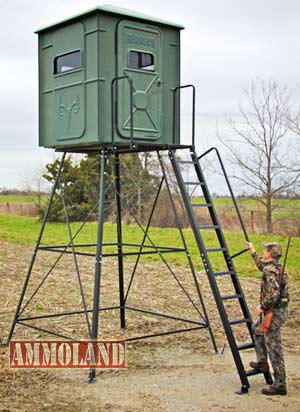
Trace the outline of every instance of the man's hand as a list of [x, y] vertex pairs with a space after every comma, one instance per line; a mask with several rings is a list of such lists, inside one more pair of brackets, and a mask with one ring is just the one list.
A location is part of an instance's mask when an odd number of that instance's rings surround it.
[[262, 310], [260, 305], [256, 307], [256, 312], [257, 316], [259, 316], [265, 312]]
[[246, 242], [246, 245], [248, 249], [251, 253], [254, 253], [255, 251], [255, 249], [252, 242]]

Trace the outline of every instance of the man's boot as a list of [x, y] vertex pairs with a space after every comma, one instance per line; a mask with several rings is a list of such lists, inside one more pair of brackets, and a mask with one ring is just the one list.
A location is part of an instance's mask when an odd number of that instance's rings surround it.
[[269, 371], [269, 365], [267, 361], [263, 360], [264, 361], [256, 362], [250, 362], [249, 366], [254, 369], [262, 372], [265, 373]]
[[265, 395], [285, 395], [287, 394], [287, 390], [285, 388], [281, 389], [277, 389], [272, 386], [268, 387], [270, 388], [266, 388], [262, 389], [261, 393]]

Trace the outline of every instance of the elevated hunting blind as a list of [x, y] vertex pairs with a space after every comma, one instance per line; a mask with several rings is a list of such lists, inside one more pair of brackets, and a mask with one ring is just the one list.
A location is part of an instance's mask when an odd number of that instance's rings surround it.
[[[195, 86], [180, 84], [180, 33], [182, 26], [125, 10], [102, 6], [37, 31], [39, 38], [39, 86], [40, 146], [52, 148], [63, 152], [36, 245], [33, 252], [7, 341], [11, 340], [17, 325], [64, 339], [75, 340], [63, 331], [46, 327], [42, 323], [58, 317], [81, 316], [85, 320], [88, 338], [95, 341], [99, 338], [99, 315], [119, 311], [121, 329], [126, 329], [127, 317], [133, 312], [179, 322], [175, 329], [160, 332], [156, 330], [140, 336], [132, 336], [130, 329], [126, 331], [126, 342], [178, 333], [208, 329], [214, 351], [218, 350], [204, 302], [195, 265], [201, 260], [208, 279], [242, 385], [240, 393], [247, 393], [250, 385], [247, 377], [263, 373], [267, 383], [272, 384], [271, 373], [255, 370], [246, 371], [241, 352], [255, 347], [252, 326], [252, 319], [233, 260], [248, 249], [232, 254], [229, 248], [207, 183], [202, 163], [206, 156], [215, 154], [214, 162], [219, 162], [246, 240], [250, 241], [219, 152], [214, 146], [198, 157], [195, 146]], [[98, 201], [87, 214], [77, 231], [73, 234], [69, 213], [73, 205], [66, 205], [65, 187], [72, 181], [60, 181], [68, 152], [97, 153], [100, 161]], [[184, 295], [189, 306], [186, 316], [152, 310], [151, 291], [147, 289], [145, 297], [127, 302], [137, 275], [137, 270], [143, 255], [156, 255], [167, 269]], [[148, 151], [157, 158], [154, 190], [155, 194], [149, 203], [146, 224], [142, 224], [122, 196], [122, 155]], [[30, 312], [29, 307], [49, 276], [55, 271], [63, 255], [72, 255], [73, 269], [77, 279], [82, 308], [52, 313], [58, 306], [46, 304], [43, 312]], [[178, 231], [178, 246], [157, 245], [152, 239], [151, 228], [161, 193], [165, 194], [161, 204], [171, 214]], [[60, 197], [69, 236], [68, 244], [46, 244], [43, 238], [51, 207], [56, 197]], [[118, 289], [118, 304], [113, 299], [108, 305], [103, 305], [101, 288], [102, 260], [107, 257], [118, 259], [118, 286], [109, 286]], [[192, 133], [191, 145], [180, 144], [180, 91], [184, 88], [193, 88]], [[47, 251], [58, 255], [37, 286], [27, 291], [31, 276], [36, 274], [35, 265], [37, 254]], [[123, 242], [123, 209], [127, 210], [141, 231], [141, 243]], [[93, 268], [94, 272], [93, 299], [86, 298], [86, 284], [82, 283], [82, 268], [78, 262], [79, 257], [94, 258]], [[104, 242], [105, 206], [116, 211], [116, 242]], [[97, 234], [92, 243], [78, 243], [77, 236], [92, 218], [97, 209]], [[168, 264], [167, 257], [175, 253], [185, 255], [191, 282], [189, 291], [186, 284], [189, 275], [178, 268], [180, 275]], [[194, 239], [197, 253], [190, 253], [191, 242], [186, 240], [181, 219], [183, 215], [187, 217]], [[170, 296], [177, 305], [177, 300], [168, 290], [169, 285], [163, 286], [164, 276], [155, 279], [166, 292], [167, 303]], [[128, 258], [137, 258], [125, 277], [124, 261]], [[106, 170], [108, 165], [113, 172], [113, 178], [108, 185]], [[96, 372], [93, 366], [89, 374], [89, 383], [95, 379]], [[140, 308], [139, 302], [150, 304], [150, 308]], [[143, 293], [138, 282], [136, 297]], [[109, 187], [114, 191], [114, 196], [106, 194]], [[172, 190], [175, 181], [180, 191]], [[142, 183], [134, 182], [137, 189]], [[194, 316], [190, 317], [192, 305]]]
[[128, 143], [130, 138], [142, 142], [147, 142], [155, 145], [168, 144], [179, 144], [179, 103], [176, 116], [173, 112], [173, 99], [174, 91], [180, 84], [180, 31], [183, 27], [179, 25], [114, 7], [100, 6], [79, 15], [38, 30], [39, 42], [39, 146], [57, 148], [83, 147], [98, 147], [116, 143]]

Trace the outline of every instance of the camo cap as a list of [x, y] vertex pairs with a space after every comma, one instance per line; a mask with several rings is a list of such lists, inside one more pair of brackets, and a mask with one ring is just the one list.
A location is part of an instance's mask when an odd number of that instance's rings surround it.
[[270, 251], [273, 258], [275, 259], [279, 259], [282, 255], [282, 248], [277, 242], [273, 242], [269, 243], [263, 242], [263, 246], [269, 251]]

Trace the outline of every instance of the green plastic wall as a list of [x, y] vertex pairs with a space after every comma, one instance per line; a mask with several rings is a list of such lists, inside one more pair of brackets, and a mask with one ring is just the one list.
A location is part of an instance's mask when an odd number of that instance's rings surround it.
[[[173, 89], [180, 85], [180, 29], [150, 22], [138, 21], [138, 19], [98, 11], [91, 15], [79, 16], [77, 20], [66, 21], [61, 25], [39, 32], [39, 146], [55, 148], [97, 146], [109, 145], [112, 141], [111, 110], [111, 83], [114, 77], [127, 75], [131, 77], [134, 85], [134, 139], [141, 142], [149, 142], [153, 144], [180, 144], [179, 107], [176, 114], [175, 140], [173, 140]], [[116, 123], [114, 129], [115, 142], [125, 143], [129, 141], [130, 133], [130, 115], [129, 84], [127, 80], [118, 82], [117, 93]], [[54, 74], [54, 61], [56, 57], [74, 51], [80, 51], [82, 60], [81, 68], [61, 74]], [[155, 71], [136, 70], [128, 68], [128, 55], [131, 51], [143, 52], [153, 55], [155, 66]]]

